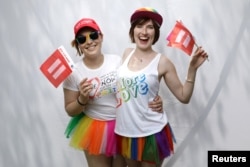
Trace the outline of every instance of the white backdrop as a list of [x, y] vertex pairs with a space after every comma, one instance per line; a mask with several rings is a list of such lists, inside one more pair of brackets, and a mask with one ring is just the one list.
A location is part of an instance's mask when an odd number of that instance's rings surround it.
[[73, 27], [76, 21], [83, 17], [92, 17], [98, 22], [104, 34], [104, 41], [103, 52], [122, 55], [124, 48], [131, 45], [128, 37], [129, 19], [132, 12], [139, 7], [148, 6], [155, 8], [163, 15], [164, 22], [161, 28], [161, 38], [155, 46], [155, 49], [169, 56], [176, 65], [180, 77], [184, 82], [189, 59], [183, 52], [177, 49], [167, 47], [165, 38], [174, 25], [176, 20], [182, 20], [196, 38], [198, 44], [203, 46], [209, 54], [209, 62], [205, 62], [198, 72], [194, 94], [190, 104], [186, 105], [180, 104], [163, 85], [161, 95], [164, 100], [164, 104], [177, 139], [175, 155], [165, 161], [163, 166], [174, 167], [201, 167], [207, 165], [207, 150], [250, 150], [250, 102], [250, 79], [249, 75], [250, 67], [249, 53], [250, 33], [250, 0], [237, 1], [233, 0], [116, 0], [72, 0], [68, 1], [52, 0], [38, 0], [34, 1], [28, 0], [11, 0], [7, 1], [1, 0], [0, 5], [0, 49], [1, 53], [0, 60], [1, 81], [0, 98], [0, 166], [13, 167], [82, 167], [87, 166], [83, 153], [69, 147], [63, 133], [69, 119], [64, 110], [62, 87], [54, 88], [41, 73], [39, 69], [42, 62], [58, 47], [63, 44], [74, 60], [78, 60], [75, 50], [71, 48], [70, 43], [73, 37]]

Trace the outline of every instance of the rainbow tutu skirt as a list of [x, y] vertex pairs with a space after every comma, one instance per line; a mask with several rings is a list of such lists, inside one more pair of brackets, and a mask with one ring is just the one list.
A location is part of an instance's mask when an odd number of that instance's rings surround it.
[[82, 113], [79, 115], [71, 118], [71, 119], [65, 131], [66, 138], [70, 138], [70, 146], [71, 146], [77, 149], [88, 151], [89, 154], [97, 155], [101, 154], [105, 154], [107, 156], [112, 156], [116, 154], [116, 135], [114, 134], [115, 120], [105, 121], [95, 120], [89, 117]]
[[161, 131], [152, 135], [144, 137], [135, 138], [131, 138], [117, 135], [117, 148], [118, 154], [122, 154], [125, 158], [132, 159], [138, 161], [143, 161], [154, 164], [160, 164], [164, 159], [165, 158], [171, 155], [174, 151], [174, 147], [173, 142], [175, 142], [175, 139], [173, 133], [169, 124], [167, 124]]

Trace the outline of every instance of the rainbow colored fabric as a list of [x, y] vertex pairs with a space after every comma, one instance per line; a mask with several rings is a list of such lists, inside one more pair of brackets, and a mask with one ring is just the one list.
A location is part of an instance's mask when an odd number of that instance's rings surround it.
[[71, 146], [77, 149], [84, 150], [88, 151], [90, 155], [91, 154], [97, 155], [101, 154], [105, 154], [107, 156], [111, 156], [116, 155], [116, 136], [114, 132], [115, 122], [115, 120], [107, 121], [105, 121], [95, 120], [87, 116], [82, 113], [82, 114], [72, 118], [68, 125], [66, 129], [65, 134], [67, 138], [71, 138], [70, 142], [70, 146]]

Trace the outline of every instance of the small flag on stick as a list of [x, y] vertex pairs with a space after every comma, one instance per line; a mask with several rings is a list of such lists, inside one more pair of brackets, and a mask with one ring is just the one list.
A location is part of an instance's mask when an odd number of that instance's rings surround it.
[[177, 21], [173, 29], [170, 33], [166, 39], [170, 42], [167, 45], [167, 46], [174, 47], [178, 48], [182, 50], [190, 56], [192, 53], [194, 45], [196, 45], [197, 46], [195, 42], [194, 38], [190, 31], [181, 23], [183, 22]]
[[40, 67], [41, 72], [42, 72], [49, 81], [57, 88], [72, 72], [74, 65], [75, 67], [74, 63], [69, 55], [63, 46], [61, 46], [55, 50]]

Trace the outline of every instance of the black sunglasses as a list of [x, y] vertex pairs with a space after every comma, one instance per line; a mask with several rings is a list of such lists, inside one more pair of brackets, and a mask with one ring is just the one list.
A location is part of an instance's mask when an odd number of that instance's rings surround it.
[[86, 41], [88, 37], [88, 41], [89, 39], [94, 40], [98, 39], [99, 35], [99, 32], [98, 31], [94, 31], [92, 32], [91, 32], [85, 36], [83, 35], [81, 35], [77, 36], [75, 40], [76, 40], [78, 44], [84, 44]]

